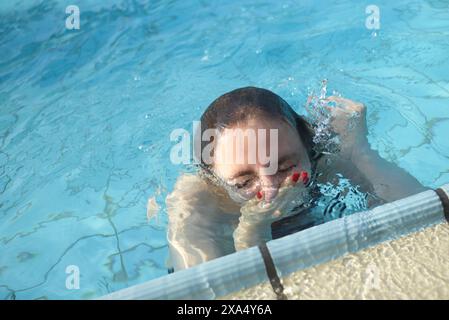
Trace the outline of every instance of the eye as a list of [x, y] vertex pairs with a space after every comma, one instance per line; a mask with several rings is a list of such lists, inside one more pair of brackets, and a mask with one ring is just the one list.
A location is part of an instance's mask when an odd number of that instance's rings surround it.
[[240, 189], [241, 188], [243, 188], [249, 186], [250, 184], [253, 180], [253, 178], [249, 178], [242, 182], [235, 183], [234, 186]]
[[286, 172], [290, 170], [296, 166], [297, 165], [291, 165], [283, 169], [280, 169], [279, 172]]

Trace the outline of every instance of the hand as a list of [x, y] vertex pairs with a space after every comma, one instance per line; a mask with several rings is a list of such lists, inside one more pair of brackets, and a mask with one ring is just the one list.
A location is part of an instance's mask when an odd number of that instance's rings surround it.
[[352, 159], [354, 153], [369, 147], [367, 136], [368, 132], [366, 122], [366, 108], [362, 103], [356, 102], [341, 97], [331, 96], [323, 100], [327, 103], [326, 109], [331, 113], [331, 120], [330, 124], [334, 132], [337, 133], [340, 139], [340, 155], [348, 159]]
[[309, 201], [310, 197], [308, 190], [301, 185], [293, 187], [287, 187], [281, 190], [273, 203], [264, 205], [255, 199], [250, 201], [241, 208], [241, 214], [238, 227], [234, 230], [234, 244], [237, 251], [257, 245], [263, 242], [266, 242], [272, 239], [271, 230], [271, 224], [276, 221], [293, 214], [293, 208]]

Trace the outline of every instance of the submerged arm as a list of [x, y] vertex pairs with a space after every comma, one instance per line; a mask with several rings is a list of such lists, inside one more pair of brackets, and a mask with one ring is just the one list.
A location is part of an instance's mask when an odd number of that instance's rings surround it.
[[168, 234], [168, 238], [171, 262], [175, 270], [185, 269], [201, 263], [226, 255], [234, 251], [234, 246], [232, 236], [233, 227], [231, 223], [238, 218], [224, 212], [204, 181], [198, 177], [193, 175], [183, 175], [177, 182], [173, 191], [166, 199], [167, 209], [169, 219]]
[[382, 158], [377, 151], [373, 150], [368, 145], [354, 152], [351, 161], [373, 186], [375, 194], [386, 201], [389, 202], [403, 198], [426, 190], [426, 188], [414, 177], [406, 171], [395, 164]]
[[353, 166], [358, 170], [348, 170], [354, 174], [359, 173], [372, 185], [375, 195], [388, 202], [393, 201], [426, 190], [419, 181], [406, 171], [395, 164], [382, 158], [377, 151], [371, 149], [367, 137], [366, 114], [366, 108], [363, 104], [339, 97], [331, 97], [327, 100], [337, 103], [336, 108], [329, 109], [333, 112], [334, 119], [332, 123], [334, 130], [339, 134], [341, 146], [340, 154], [343, 159], [347, 160], [346, 166]]
[[234, 235], [234, 241], [236, 250], [238, 251], [252, 247], [269, 241], [272, 239], [271, 228], [271, 221], [254, 221], [254, 219], [249, 218], [244, 215], [242, 215], [238, 226], [235, 230]]

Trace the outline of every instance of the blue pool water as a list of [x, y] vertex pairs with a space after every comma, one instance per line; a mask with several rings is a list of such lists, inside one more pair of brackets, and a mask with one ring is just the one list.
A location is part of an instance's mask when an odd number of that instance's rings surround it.
[[[167, 255], [165, 197], [184, 168], [170, 163], [170, 131], [181, 127], [190, 130], [192, 121], [197, 120], [207, 105], [220, 94], [241, 86], [253, 85], [270, 89], [282, 96], [301, 114], [308, 93], [324, 79], [328, 79], [328, 94], [334, 90], [351, 99], [364, 102], [368, 108], [369, 142], [387, 159], [406, 169], [428, 187], [436, 187], [449, 182], [449, 2], [444, 0], [410, 1], [374, 1], [380, 10], [380, 30], [368, 30], [365, 25], [367, 1], [138, 1], [18, 1], [0, 2], [0, 299], [71, 299], [92, 298], [167, 274], [165, 259]], [[67, 30], [65, 7], [72, 4], [78, 5], [81, 13], [80, 30]], [[76, 265], [80, 272], [80, 289], [66, 289], [66, 267]], [[147, 220], [146, 203], [151, 196], [161, 208], [157, 219]]]

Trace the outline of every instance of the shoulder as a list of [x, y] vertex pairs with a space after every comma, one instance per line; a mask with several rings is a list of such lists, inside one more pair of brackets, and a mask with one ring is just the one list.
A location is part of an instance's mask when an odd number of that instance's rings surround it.
[[363, 173], [353, 165], [351, 161], [346, 160], [337, 154], [324, 154], [319, 160], [316, 167], [317, 175], [317, 181], [320, 183], [328, 183], [337, 184], [341, 176], [350, 180], [353, 185], [359, 185], [364, 192], [374, 192], [372, 184], [368, 181]]
[[206, 182], [202, 178], [195, 174], [181, 174], [178, 178], [174, 186], [172, 191], [166, 198], [166, 202], [168, 209], [172, 206], [180, 202], [193, 204], [194, 202], [198, 202], [202, 195], [200, 194], [209, 193]]
[[178, 178], [174, 186], [174, 191], [177, 190], [185, 190], [183, 191], [191, 190], [192, 187], [196, 190], [207, 190], [207, 184], [199, 175], [195, 174], [183, 174], [178, 177]]
[[200, 214], [203, 216], [212, 216], [223, 213], [235, 213], [239, 212], [238, 208], [231, 202], [229, 198], [219, 187], [215, 186], [208, 182], [197, 174], [182, 174], [177, 180], [171, 193], [167, 196], [166, 201], [167, 209], [169, 216], [175, 212], [182, 211], [189, 215], [193, 213]]

